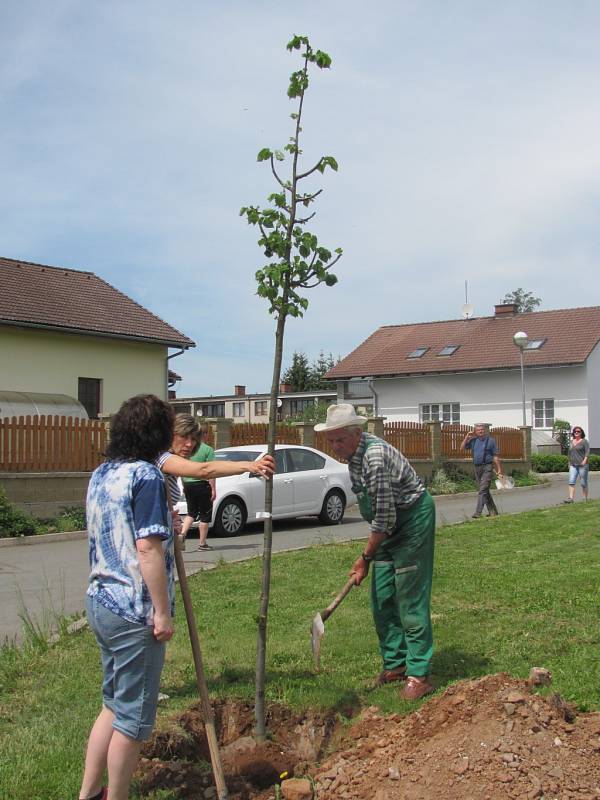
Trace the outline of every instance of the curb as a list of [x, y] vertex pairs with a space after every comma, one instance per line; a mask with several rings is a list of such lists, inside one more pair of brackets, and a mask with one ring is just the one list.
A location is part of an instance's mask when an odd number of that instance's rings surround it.
[[84, 539], [87, 537], [87, 531], [83, 531], [65, 532], [27, 536], [4, 538], [0, 539], [0, 548], [12, 546], [22, 546], [40, 544], [52, 542], [73, 541]]

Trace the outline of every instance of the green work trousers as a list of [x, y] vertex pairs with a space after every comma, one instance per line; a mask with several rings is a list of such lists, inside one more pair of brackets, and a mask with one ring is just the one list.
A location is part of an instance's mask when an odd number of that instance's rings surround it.
[[393, 669], [404, 665], [408, 676], [422, 677], [429, 674], [433, 647], [433, 639], [430, 612], [435, 530], [435, 506], [430, 494], [426, 492], [407, 510], [398, 509], [395, 533], [380, 545], [374, 558], [371, 588], [371, 603], [384, 669]]

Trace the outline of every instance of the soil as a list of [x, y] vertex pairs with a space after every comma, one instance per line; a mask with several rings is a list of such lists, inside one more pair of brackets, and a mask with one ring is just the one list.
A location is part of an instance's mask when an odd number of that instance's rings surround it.
[[[501, 673], [455, 684], [405, 717], [398, 714], [383, 716], [376, 707], [366, 708], [350, 727], [343, 727], [334, 714], [295, 713], [278, 706], [269, 706], [268, 727], [275, 739], [259, 745], [252, 738], [253, 710], [249, 703], [222, 700], [215, 705], [216, 724], [230, 800], [270, 800], [276, 797], [274, 786], [287, 776], [310, 776], [317, 800], [530, 800], [600, 800], [600, 713], [578, 713], [558, 695], [544, 697], [531, 692], [526, 682]], [[138, 778], [145, 794], [156, 788], [169, 789], [180, 799], [216, 798], [209, 762], [208, 748], [198, 705], [178, 717], [169, 730], [157, 733], [144, 750]]]

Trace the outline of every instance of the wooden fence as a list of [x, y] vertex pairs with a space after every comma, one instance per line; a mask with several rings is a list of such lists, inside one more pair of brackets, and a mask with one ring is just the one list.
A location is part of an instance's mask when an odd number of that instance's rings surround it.
[[399, 450], [409, 459], [432, 459], [431, 435], [428, 426], [417, 422], [399, 421], [384, 423], [384, 436], [385, 440]]
[[468, 432], [473, 430], [472, 426], [457, 424], [444, 424], [441, 428], [441, 439], [440, 446], [441, 454], [444, 459], [461, 459], [470, 460], [472, 457], [470, 451], [464, 451], [459, 448], [461, 444]]
[[91, 471], [101, 463], [107, 442], [107, 432], [103, 423], [95, 420], [81, 420], [70, 417], [46, 416], [38, 416], [14, 417], [0, 420], [0, 471], [13, 472], [52, 472], [63, 471], [68, 472]]
[[[239, 423], [231, 426], [231, 446], [238, 446], [250, 444], [263, 444], [267, 443], [268, 429], [267, 423]], [[286, 425], [276, 425], [276, 442], [279, 444], [300, 444], [300, 435], [298, 429], [292, 426]]]

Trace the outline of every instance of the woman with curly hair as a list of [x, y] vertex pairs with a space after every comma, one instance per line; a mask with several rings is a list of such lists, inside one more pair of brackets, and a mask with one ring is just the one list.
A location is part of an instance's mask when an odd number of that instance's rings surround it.
[[[173, 538], [163, 476], [153, 462], [172, 442], [174, 413], [170, 405], [153, 395], [140, 395], [127, 400], [113, 419], [106, 461], [95, 470], [90, 479], [86, 507], [88, 527], [90, 574], [86, 600], [87, 618], [99, 644], [103, 674], [103, 705], [90, 733], [80, 797], [95, 800], [127, 800], [131, 777], [137, 765], [142, 742], [150, 736], [155, 720], [160, 677], [164, 661], [166, 642], [173, 636], [174, 590], [174, 563]], [[110, 794], [101, 785], [106, 767], [108, 771]]]

